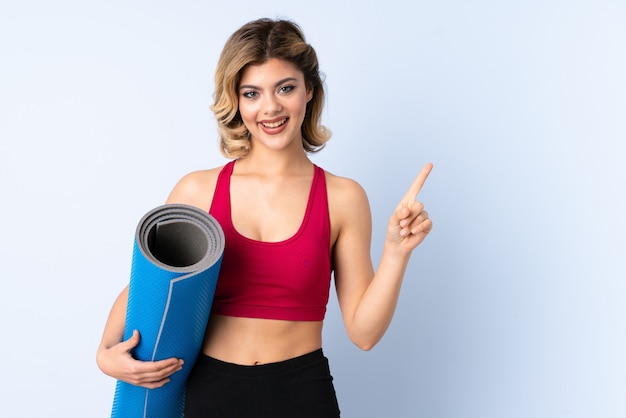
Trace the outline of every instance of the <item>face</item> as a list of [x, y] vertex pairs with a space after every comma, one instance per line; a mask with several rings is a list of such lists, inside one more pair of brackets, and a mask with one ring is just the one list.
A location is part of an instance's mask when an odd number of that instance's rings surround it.
[[251, 136], [252, 147], [265, 147], [276, 150], [292, 147], [298, 147], [302, 149], [301, 127], [305, 116], [307, 102], [312, 98], [312, 91], [307, 90], [303, 74], [299, 69], [288, 61], [277, 59], [271, 59], [262, 64], [246, 67], [242, 74], [238, 89], [240, 114]]

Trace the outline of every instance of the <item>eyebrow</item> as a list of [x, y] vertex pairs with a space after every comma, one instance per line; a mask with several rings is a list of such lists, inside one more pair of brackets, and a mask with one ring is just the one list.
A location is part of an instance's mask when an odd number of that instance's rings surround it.
[[[287, 77], [285, 78], [280, 80], [273, 86], [277, 87], [285, 83], [290, 82], [296, 81], [297, 83], [298, 79], [295, 77]], [[248, 89], [252, 89], [259, 90], [261, 89], [257, 86], [249, 84], [245, 84], [247, 85], [241, 85], [238, 90]]]

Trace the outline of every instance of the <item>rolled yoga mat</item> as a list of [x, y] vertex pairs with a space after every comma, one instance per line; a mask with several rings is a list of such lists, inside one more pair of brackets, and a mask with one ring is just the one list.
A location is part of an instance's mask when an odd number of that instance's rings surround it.
[[136, 231], [132, 260], [124, 339], [131, 337], [134, 328], [140, 332], [140, 342], [132, 354], [137, 360], [156, 361], [173, 357], [184, 359], [183, 369], [170, 376], [171, 381], [158, 389], [148, 389], [117, 381], [111, 416], [115, 418], [155, 417], [172, 418], [183, 417], [185, 386], [186, 380], [201, 349], [205, 330], [211, 307], [225, 243], [223, 231], [218, 223], [211, 215], [192, 206], [169, 204], [150, 210], [140, 221]]

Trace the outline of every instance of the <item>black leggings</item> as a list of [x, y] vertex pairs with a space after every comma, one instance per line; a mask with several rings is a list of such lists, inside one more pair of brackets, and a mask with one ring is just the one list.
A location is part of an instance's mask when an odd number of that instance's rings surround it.
[[311, 353], [281, 362], [254, 366], [244, 366], [225, 362], [200, 354], [187, 381], [185, 408], [185, 418], [296, 418], [300, 417], [319, 418], [335, 418], [340, 416], [337, 400], [327, 360], [321, 349]]

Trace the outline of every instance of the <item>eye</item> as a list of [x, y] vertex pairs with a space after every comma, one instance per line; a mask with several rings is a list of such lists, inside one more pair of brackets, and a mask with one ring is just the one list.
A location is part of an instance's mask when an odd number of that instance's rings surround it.
[[290, 92], [295, 89], [295, 86], [291, 85], [286, 85], [279, 88], [279, 93], [282, 94], [286, 94]]
[[258, 94], [254, 91], [246, 91], [242, 93], [242, 96], [245, 98], [252, 99], [256, 97], [257, 95]]

